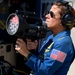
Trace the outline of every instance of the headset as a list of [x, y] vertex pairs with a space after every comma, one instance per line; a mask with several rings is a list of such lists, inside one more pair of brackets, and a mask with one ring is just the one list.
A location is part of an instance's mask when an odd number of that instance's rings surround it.
[[62, 25], [67, 28], [69, 29], [73, 27], [75, 23], [75, 12], [73, 8], [69, 5], [69, 2], [65, 1], [58, 1], [64, 4], [65, 6], [66, 8], [67, 6], [67, 11], [63, 14], [62, 19]]

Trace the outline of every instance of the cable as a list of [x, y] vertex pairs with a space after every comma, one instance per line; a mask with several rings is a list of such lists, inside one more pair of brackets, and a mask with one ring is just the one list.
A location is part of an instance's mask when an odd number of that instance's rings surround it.
[[12, 69], [16, 72], [17, 72], [24, 73], [22, 74], [29, 75], [25, 72], [20, 70], [14, 69]]
[[[20, 70], [18, 70], [14, 68], [13, 67], [8, 61], [2, 60], [4, 61], [0, 61], [0, 63], [4, 65], [6, 64], [10, 65], [8, 66], [11, 67], [13, 71], [25, 74], [25, 75], [29, 75], [25, 72]], [[2, 75], [2, 74], [1, 73], [1, 75]]]

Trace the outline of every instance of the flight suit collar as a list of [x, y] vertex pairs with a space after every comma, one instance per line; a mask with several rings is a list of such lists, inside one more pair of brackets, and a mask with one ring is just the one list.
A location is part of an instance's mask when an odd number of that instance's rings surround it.
[[70, 30], [65, 30], [59, 33], [55, 36], [53, 36], [53, 41], [55, 41], [55, 40], [65, 36], [66, 34], [66, 36], [69, 35], [70, 37]]

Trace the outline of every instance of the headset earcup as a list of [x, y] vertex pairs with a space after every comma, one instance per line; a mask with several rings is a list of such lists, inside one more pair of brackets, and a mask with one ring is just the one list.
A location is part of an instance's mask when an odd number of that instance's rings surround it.
[[64, 14], [62, 18], [62, 22], [63, 26], [67, 28], [71, 28], [73, 26], [74, 20], [74, 16], [69, 12], [68, 12]]

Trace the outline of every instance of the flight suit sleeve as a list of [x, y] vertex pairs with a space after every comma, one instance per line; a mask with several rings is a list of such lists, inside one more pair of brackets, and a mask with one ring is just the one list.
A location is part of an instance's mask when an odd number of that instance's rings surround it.
[[44, 59], [42, 62], [40, 58], [35, 56], [36, 55], [32, 55], [30, 58], [25, 64], [28, 66], [35, 72], [39, 75], [48, 75], [46, 74], [50, 75], [53, 75], [53, 72], [54, 74], [63, 63], [65, 60], [67, 56], [67, 52], [66, 51], [65, 53], [66, 49], [69, 49], [65, 47], [70, 45], [65, 43], [64, 45], [62, 42], [62, 45], [60, 41], [60, 43], [56, 43], [54, 44], [52, 49], [50, 50], [48, 49], [50, 48], [46, 48], [50, 51], [49, 52], [44, 52]]

